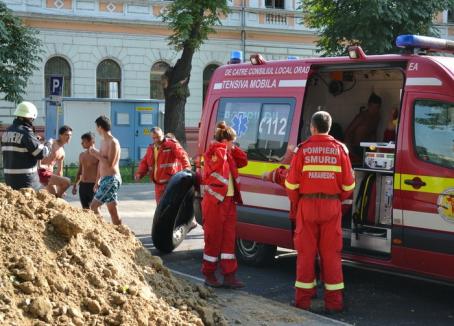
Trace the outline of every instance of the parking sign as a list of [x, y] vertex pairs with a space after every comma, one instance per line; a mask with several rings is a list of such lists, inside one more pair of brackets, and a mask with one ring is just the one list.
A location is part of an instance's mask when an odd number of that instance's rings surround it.
[[51, 76], [50, 79], [50, 99], [53, 101], [57, 102], [61, 102], [62, 93], [63, 89], [63, 76]]

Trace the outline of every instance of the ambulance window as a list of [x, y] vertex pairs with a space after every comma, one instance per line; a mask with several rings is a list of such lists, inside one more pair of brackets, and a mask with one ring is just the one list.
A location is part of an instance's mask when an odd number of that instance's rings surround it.
[[280, 162], [286, 153], [294, 107], [294, 99], [221, 99], [220, 108], [217, 115], [217, 121], [224, 120], [234, 128], [237, 133], [237, 141], [242, 149], [247, 152], [249, 159], [256, 160], [274, 162]]
[[414, 125], [414, 131], [415, 149], [419, 158], [425, 161], [450, 168], [454, 168], [454, 103], [449, 103], [432, 100], [419, 100], [415, 102]]

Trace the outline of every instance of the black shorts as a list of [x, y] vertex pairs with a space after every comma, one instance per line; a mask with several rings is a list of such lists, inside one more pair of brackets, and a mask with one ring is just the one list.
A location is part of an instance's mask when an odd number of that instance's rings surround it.
[[93, 192], [94, 184], [95, 183], [90, 183], [80, 182], [79, 185], [79, 196], [82, 207], [86, 209], [90, 208], [90, 205], [93, 199], [94, 195], [94, 190]]

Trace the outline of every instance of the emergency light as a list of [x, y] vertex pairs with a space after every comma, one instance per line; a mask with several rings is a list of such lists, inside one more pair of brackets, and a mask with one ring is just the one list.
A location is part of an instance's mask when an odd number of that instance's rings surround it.
[[438, 38], [425, 36], [415, 35], [407, 34], [409, 35], [399, 35], [396, 39], [396, 46], [403, 48], [415, 48], [426, 49], [428, 50], [433, 49], [449, 51], [454, 51], [454, 41]]
[[298, 60], [299, 58], [300, 57], [296, 56], [289, 55], [287, 58], [287, 60]]
[[237, 64], [243, 62], [243, 55], [242, 51], [234, 50], [235, 51], [231, 51], [231, 54], [229, 62], [231, 64]]

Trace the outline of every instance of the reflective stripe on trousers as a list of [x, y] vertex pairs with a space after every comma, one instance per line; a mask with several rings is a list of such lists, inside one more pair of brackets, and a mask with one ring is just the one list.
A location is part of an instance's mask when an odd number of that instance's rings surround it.
[[315, 287], [316, 287], [317, 283], [315, 279], [313, 282], [307, 283], [297, 281], [295, 282], [295, 286], [296, 288], [305, 289], [311, 289]]

